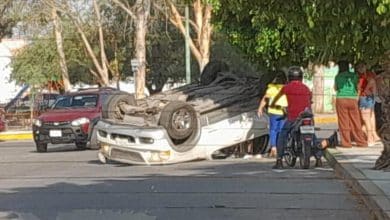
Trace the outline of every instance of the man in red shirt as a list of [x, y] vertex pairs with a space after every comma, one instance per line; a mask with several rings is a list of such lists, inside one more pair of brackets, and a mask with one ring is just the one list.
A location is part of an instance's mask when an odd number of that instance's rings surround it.
[[[277, 154], [278, 152], [276, 163], [273, 169], [279, 169], [283, 168], [282, 160], [284, 153], [284, 148], [287, 144], [288, 133], [289, 133], [295, 121], [301, 113], [306, 109], [311, 109], [311, 99], [312, 95], [310, 89], [302, 82], [303, 78], [303, 72], [300, 67], [293, 66], [288, 69], [288, 77], [289, 83], [284, 86], [279, 93], [273, 100], [273, 101], [269, 106], [274, 107], [278, 99], [283, 95], [286, 95], [288, 104], [287, 109], [287, 119], [282, 130], [279, 134], [277, 142]], [[324, 149], [328, 145], [334, 146], [336, 141], [335, 139], [336, 137], [334, 133], [329, 139], [321, 141], [322, 142], [318, 143], [319, 148]], [[316, 154], [316, 166], [321, 166], [322, 164], [320, 155]]]

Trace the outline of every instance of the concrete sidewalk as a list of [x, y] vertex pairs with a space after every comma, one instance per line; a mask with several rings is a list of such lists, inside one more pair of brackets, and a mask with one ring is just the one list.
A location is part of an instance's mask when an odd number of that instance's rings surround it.
[[381, 154], [384, 145], [377, 145], [373, 147], [363, 148], [354, 147], [352, 148], [342, 148], [328, 149], [325, 156], [329, 163], [334, 169], [337, 176], [345, 181], [347, 185], [351, 187], [356, 194], [361, 197], [366, 206], [374, 217], [374, 219], [390, 219], [390, 172], [387, 172], [379, 170], [373, 170], [375, 162]]

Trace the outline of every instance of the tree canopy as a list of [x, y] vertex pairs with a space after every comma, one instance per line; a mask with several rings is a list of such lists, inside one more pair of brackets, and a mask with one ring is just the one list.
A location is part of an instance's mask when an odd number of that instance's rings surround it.
[[6, 0], [1, 2], [0, 3], [0, 42], [3, 37], [12, 35], [12, 27], [13, 27], [15, 23], [15, 19], [11, 16], [9, 12], [12, 7], [12, 0]]
[[345, 1], [331, 0], [327, 1], [307, 0], [295, 0], [287, 2], [280, 0], [259, 1], [245, 0], [220, 0], [221, 6], [217, 12], [215, 22], [220, 30], [228, 36], [230, 42], [242, 49], [250, 59], [262, 63], [270, 68], [282, 65], [297, 64], [304, 64], [309, 61], [323, 63], [333, 59], [345, 58], [353, 61], [364, 60], [370, 63], [376, 63], [380, 57], [390, 48], [390, 0], [351, 0]]

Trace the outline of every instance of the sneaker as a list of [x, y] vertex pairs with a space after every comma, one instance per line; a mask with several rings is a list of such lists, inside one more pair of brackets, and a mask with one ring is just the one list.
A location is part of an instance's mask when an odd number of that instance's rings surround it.
[[338, 135], [336, 131], [335, 131], [333, 135], [333, 147], [334, 147], [338, 146], [339, 142]]
[[276, 163], [272, 168], [273, 169], [283, 169], [283, 164], [282, 159], [278, 159], [277, 158]]
[[261, 154], [257, 154], [253, 157], [256, 159], [261, 159], [262, 157], [262, 155]]
[[319, 157], [319, 159], [316, 159], [315, 167], [322, 167], [323, 165], [322, 161]]
[[245, 159], [250, 159], [254, 156], [247, 154], [242, 158]]
[[335, 148], [338, 144], [338, 136], [336, 130], [329, 138], [328, 140], [329, 144], [329, 146], [327, 147], [331, 148]]

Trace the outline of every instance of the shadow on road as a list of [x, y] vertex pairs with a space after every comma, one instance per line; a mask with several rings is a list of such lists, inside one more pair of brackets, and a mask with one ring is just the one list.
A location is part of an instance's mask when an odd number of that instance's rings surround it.
[[[275, 172], [269, 168], [273, 165], [271, 160], [263, 159], [255, 161], [229, 160], [197, 162], [193, 162], [163, 166], [124, 166], [118, 167], [119, 164], [105, 164], [101, 172], [121, 171], [129, 174], [125, 176], [112, 177], [108, 179], [97, 176], [85, 178], [79, 176], [74, 178], [70, 177], [58, 178], [44, 177], [36, 179], [28, 178], [26, 184], [34, 180], [38, 187], [11, 187], [0, 193], [0, 219], [40, 219], [44, 220], [61, 219], [158, 219], [188, 219], [189, 215], [193, 219], [219, 219], [227, 215], [227, 219], [238, 219], [243, 213], [241, 209], [254, 215], [260, 204], [259, 199], [265, 199], [270, 192], [283, 193], [290, 187], [287, 182], [279, 179], [289, 179], [297, 189], [296, 193], [309, 193], [321, 184], [313, 187], [317, 182], [321, 181], [323, 170], [307, 170], [291, 169], [278, 173], [279, 177], [275, 179]], [[308, 183], [302, 185], [302, 178], [311, 179]], [[93, 165], [97, 164], [97, 160], [92, 160], [87, 163]], [[331, 174], [332, 170], [327, 173]]]

